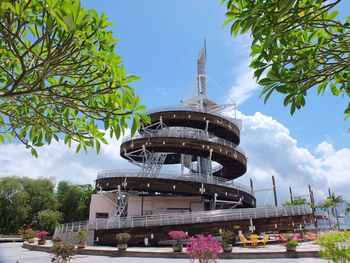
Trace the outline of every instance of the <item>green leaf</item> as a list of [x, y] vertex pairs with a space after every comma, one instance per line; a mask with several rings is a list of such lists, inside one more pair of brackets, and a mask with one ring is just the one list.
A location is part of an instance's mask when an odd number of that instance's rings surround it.
[[33, 156], [36, 158], [38, 158], [38, 155], [36, 150], [32, 147], [31, 150], [32, 157]]
[[333, 20], [339, 13], [339, 11], [335, 10], [333, 12], [328, 15], [328, 19], [331, 20]]
[[82, 146], [81, 143], [79, 143], [76, 149], [76, 153], [77, 153], [81, 150]]
[[131, 132], [131, 136], [132, 136], [136, 133], [137, 127], [137, 125], [135, 119], [134, 119], [132, 123]]
[[96, 150], [97, 154], [99, 154], [101, 145], [100, 144], [100, 143], [97, 139], [95, 142], [96, 146]]
[[265, 78], [261, 80], [257, 83], [260, 84], [258, 85], [265, 86], [275, 83], [276, 82], [268, 78]]

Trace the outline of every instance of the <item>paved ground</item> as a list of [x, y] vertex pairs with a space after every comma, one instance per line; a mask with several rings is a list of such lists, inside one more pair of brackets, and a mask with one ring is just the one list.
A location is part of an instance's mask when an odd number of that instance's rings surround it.
[[[22, 243], [0, 243], [0, 263], [47, 263], [51, 262], [50, 259], [50, 254], [43, 252], [32, 251], [22, 248]], [[191, 262], [187, 259], [171, 259], [161, 258], [157, 259], [153, 258], [121, 258], [123, 257], [116, 258], [97, 256], [76, 255], [71, 262], [74, 263], [107, 263], [111, 262], [126, 263], [135, 263], [148, 261], [152, 261], [152, 263], [174, 263]], [[304, 258], [302, 259], [249, 259], [243, 260], [235, 259], [225, 260], [221, 259], [219, 262], [227, 263], [231, 262], [238, 263], [248, 263], [253, 262], [258, 263], [275, 263], [279, 262], [284, 263], [326, 263], [327, 261], [317, 258]]]

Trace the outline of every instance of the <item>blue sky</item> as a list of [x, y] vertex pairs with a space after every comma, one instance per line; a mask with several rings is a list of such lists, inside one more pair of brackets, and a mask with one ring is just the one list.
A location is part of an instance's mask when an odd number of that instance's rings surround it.
[[[214, 1], [207, 0], [175, 1], [149, 0], [123, 1], [99, 0], [98, 2], [91, 0], [82, 0], [83, 5], [88, 8], [93, 8], [100, 12], [106, 12], [107, 18], [116, 24], [112, 27], [116, 37], [120, 39], [116, 52], [121, 55], [128, 72], [139, 76], [143, 79], [135, 85], [144, 103], [150, 108], [166, 105], [175, 105], [186, 95], [195, 75], [196, 65], [196, 57], [205, 37], [207, 41], [207, 51], [208, 55], [207, 68], [208, 74], [229, 94], [231, 87], [238, 84], [240, 75], [248, 71], [249, 51], [249, 35], [240, 36], [237, 40], [230, 36], [228, 27], [221, 27], [225, 20], [225, 6], [220, 4], [220, 0]], [[259, 89], [256, 89], [248, 100], [239, 105], [239, 110], [247, 114], [252, 114], [258, 111], [273, 117], [287, 126], [300, 143], [306, 147], [316, 147], [322, 139], [330, 141], [338, 148], [349, 145], [350, 136], [347, 132], [350, 122], [343, 122], [346, 101], [328, 94], [323, 97], [318, 97], [311, 91], [308, 97], [307, 107], [291, 117], [288, 109], [282, 106], [282, 97], [275, 94], [265, 106], [262, 99], [258, 99]], [[209, 93], [216, 101], [225, 101], [225, 96], [213, 85]], [[350, 8], [349, 3], [342, 6]]]
[[[276, 175], [280, 199], [287, 199], [288, 186], [292, 186], [296, 194], [307, 194], [307, 184], [311, 184], [315, 189], [316, 196], [320, 199], [326, 195], [328, 187], [350, 200], [349, 190], [350, 186], [350, 150], [349, 146], [350, 136], [347, 130], [350, 125], [350, 121], [343, 121], [346, 102], [339, 98], [326, 93], [324, 97], [316, 97], [313, 91], [308, 95], [306, 107], [291, 117], [288, 109], [283, 107], [281, 95], [276, 94], [264, 105], [263, 100], [258, 98], [260, 89], [252, 78], [252, 72], [249, 68], [249, 34], [235, 38], [230, 36], [228, 27], [221, 27], [225, 20], [225, 6], [221, 5], [219, 0], [178, 0], [174, 1], [154, 0], [98, 0], [82, 0], [82, 5], [86, 8], [95, 8], [99, 13], [106, 12], [108, 19], [115, 24], [111, 29], [120, 41], [115, 52], [123, 58], [123, 63], [128, 73], [142, 77], [134, 86], [143, 103], [150, 109], [169, 105], [177, 105], [190, 92], [196, 72], [196, 59], [205, 37], [207, 44], [207, 73], [222, 89], [215, 88], [213, 81], [209, 81], [208, 94], [215, 101], [225, 103], [228, 95], [236, 101], [243, 121], [242, 146], [246, 151], [248, 158], [248, 173], [239, 180], [246, 184], [251, 177], [259, 187], [271, 186], [271, 175]], [[104, 146], [99, 157], [94, 152], [74, 154], [74, 149], [69, 150], [60, 142], [39, 149], [39, 159], [34, 159], [23, 145], [12, 144], [0, 146], [0, 176], [13, 175], [39, 177], [37, 176], [54, 177], [58, 180], [66, 179], [76, 183], [93, 182], [98, 171], [119, 168], [130, 168], [127, 162], [119, 157], [119, 142], [110, 141], [110, 145]], [[341, 7], [343, 17], [346, 10], [350, 10], [350, 2], [344, 1]]]

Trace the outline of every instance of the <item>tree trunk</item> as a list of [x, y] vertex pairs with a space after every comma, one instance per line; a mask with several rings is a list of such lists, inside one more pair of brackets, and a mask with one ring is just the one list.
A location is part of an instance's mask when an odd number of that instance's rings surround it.
[[340, 230], [340, 226], [338, 214], [337, 209], [335, 209], [335, 214], [337, 222], [337, 229]]
[[331, 223], [331, 221], [329, 209], [327, 209], [328, 217], [329, 224], [330, 230], [332, 228]]

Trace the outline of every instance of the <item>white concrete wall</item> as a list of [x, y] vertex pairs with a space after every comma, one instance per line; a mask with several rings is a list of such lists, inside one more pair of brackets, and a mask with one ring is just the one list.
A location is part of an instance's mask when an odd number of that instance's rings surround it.
[[96, 218], [96, 213], [108, 213], [108, 217], [109, 217], [113, 216], [116, 210], [115, 199], [116, 201], [115, 194], [116, 193], [103, 193], [103, 197], [102, 194], [93, 194], [91, 198], [89, 220], [95, 220]]
[[[189, 212], [204, 211], [204, 206], [202, 197], [180, 196], [145, 196], [143, 202], [143, 215], [155, 214], [164, 213], [172, 213], [184, 211]], [[142, 196], [128, 196], [128, 217], [141, 215], [142, 200]]]

